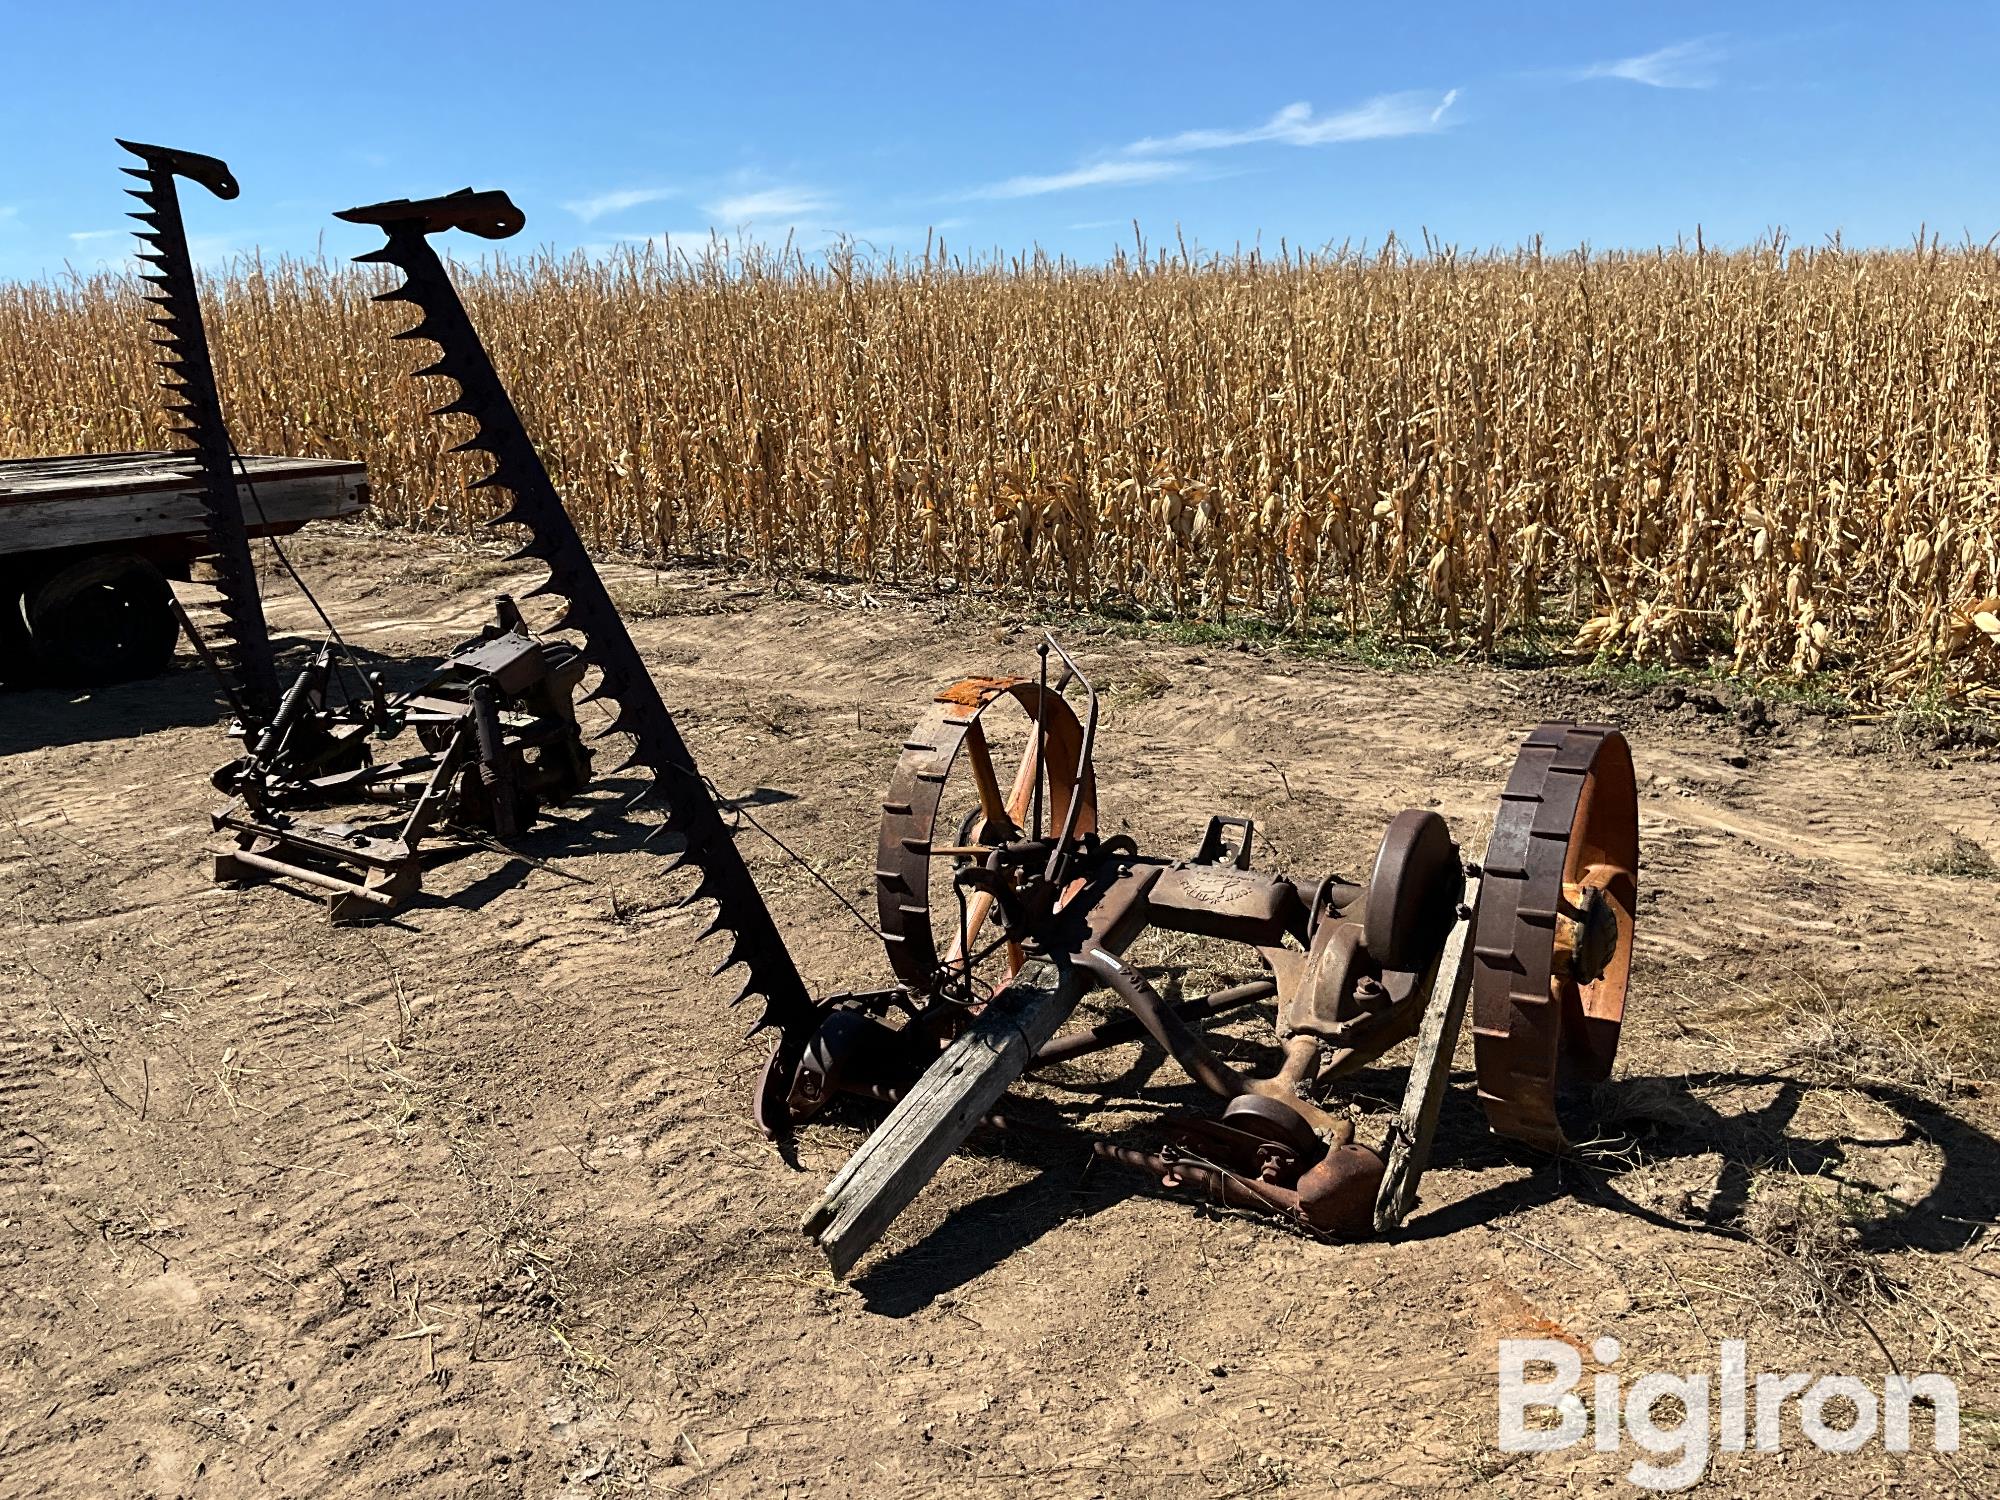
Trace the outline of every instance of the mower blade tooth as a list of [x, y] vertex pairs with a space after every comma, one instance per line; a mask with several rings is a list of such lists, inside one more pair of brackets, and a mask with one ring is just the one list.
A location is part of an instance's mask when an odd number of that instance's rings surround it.
[[722, 890], [722, 882], [713, 864], [706, 859], [704, 851], [698, 851], [692, 843], [688, 846], [693, 859], [701, 871], [701, 876], [694, 889], [686, 898], [687, 903], [702, 901], [717, 901], [717, 910], [711, 924], [700, 936], [705, 938], [726, 924], [726, 915], [718, 899]]
[[[711, 970], [711, 978], [718, 977], [732, 967], [747, 960], [748, 952], [741, 934], [732, 931], [731, 936], [732, 940], [727, 951]], [[747, 984], [745, 989], [731, 1004], [738, 1004], [751, 993]]]
[[[573, 595], [559, 582], [553, 571], [524, 594], [523, 598], [554, 597], [570, 600], [574, 604]], [[610, 669], [606, 668], [605, 673], [606, 680], [610, 680]], [[521, 524], [529, 524], [525, 517], [519, 518]]]
[[492, 438], [482, 431], [448, 449], [449, 453], [458, 453], [481, 451], [497, 456], [498, 451]]
[[220, 406], [192, 262], [180, 216], [173, 158], [119, 142], [146, 165], [119, 169], [144, 185], [126, 190], [142, 207], [126, 212], [133, 223], [142, 299], [149, 305], [147, 341], [153, 348], [169, 442], [190, 486], [198, 489], [216, 579], [222, 592], [219, 638], [225, 646], [224, 676], [235, 684], [254, 713], [266, 715], [277, 706], [276, 677], [232, 470], [232, 451]]

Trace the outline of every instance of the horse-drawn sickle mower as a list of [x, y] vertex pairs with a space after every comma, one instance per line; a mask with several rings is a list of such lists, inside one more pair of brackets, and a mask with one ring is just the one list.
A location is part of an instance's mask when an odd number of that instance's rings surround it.
[[[354, 725], [334, 722], [304, 678], [232, 774], [248, 812], [217, 817], [271, 873], [295, 873], [254, 846], [289, 827], [269, 806], [286, 789], [402, 788], [420, 811], [442, 781], [487, 787], [450, 804], [498, 829], [494, 784], [524, 775], [520, 753], [570, 744], [569, 689], [591, 668], [638, 765], [653, 776], [683, 863], [700, 873], [684, 900], [715, 903], [708, 929], [730, 938], [717, 973], [739, 964], [777, 1041], [753, 1105], [758, 1124], [780, 1142], [843, 1096], [890, 1105], [887, 1116], [828, 1187], [804, 1223], [843, 1275], [973, 1130], [1070, 1130], [1043, 1102], [1009, 1093], [1019, 1079], [1125, 1043], [1151, 1040], [1222, 1105], [1218, 1113], [1171, 1113], [1147, 1144], [1087, 1136], [1089, 1149], [1174, 1189], [1341, 1237], [1394, 1227], [1412, 1208], [1469, 1001], [1480, 1101], [1495, 1132], [1547, 1152], [1567, 1147], [1569, 1091], [1608, 1076], [1618, 1043], [1632, 944], [1638, 850], [1635, 783], [1625, 739], [1603, 725], [1543, 724], [1520, 748], [1481, 861], [1467, 864], [1438, 814], [1412, 809], [1392, 817], [1366, 878], [1299, 879], [1257, 869], [1251, 821], [1216, 815], [1188, 857], [1160, 856], [1103, 830], [1094, 768], [1099, 700], [1081, 668], [1049, 637], [1030, 677], [973, 678], [942, 689], [906, 740], [883, 799], [874, 875], [891, 982], [814, 1001], [735, 841], [723, 810], [673, 721], [428, 237], [454, 228], [497, 240], [519, 231], [524, 218], [502, 192], [469, 192], [380, 204], [339, 215], [384, 230], [386, 245], [361, 260], [395, 266], [407, 280], [377, 300], [413, 303], [420, 321], [396, 338], [431, 340], [442, 355], [418, 374], [455, 380], [460, 393], [437, 412], [471, 418], [475, 431], [460, 449], [488, 454], [494, 468], [471, 487], [512, 497], [494, 523], [526, 527], [522, 550], [551, 569], [536, 593], [557, 596], [576, 646], [541, 641], [538, 667], [519, 668], [534, 633], [506, 610], [443, 702], [435, 691], [355, 710], [356, 720], [430, 718], [424, 776], [368, 766]], [[1259, 979], [1172, 1004], [1128, 955], [1149, 927], [1245, 947]], [[1416, 1038], [1403, 1107], [1380, 1143], [1363, 1144], [1335, 1099], [1339, 1082]], [[1202, 1021], [1255, 1005], [1271, 1010], [1278, 1051], [1267, 1075], [1244, 1074], [1203, 1037]], [[550, 695], [496, 716], [493, 688], [509, 684], [501, 656]], [[1115, 1012], [1095, 1025], [1065, 1026], [1092, 991]], [[566, 751], [558, 792], [576, 791], [588, 762]]]
[[[1223, 1205], [1276, 1214], [1326, 1234], [1351, 1236], [1398, 1223], [1413, 1204], [1470, 986], [1480, 1099], [1495, 1131], [1547, 1151], [1568, 1146], [1561, 1106], [1572, 1087], [1607, 1078], [1617, 1046], [1630, 953], [1637, 859], [1635, 788], [1626, 743], [1610, 728], [1551, 723], [1533, 733], [1517, 758], [1482, 865], [1467, 866], [1437, 813], [1407, 809], [1391, 819], [1367, 878], [1302, 882], [1254, 868], [1252, 822], [1217, 816], [1185, 859], [1144, 853], [1129, 838], [1100, 836], [1093, 764], [1097, 697], [1058, 646], [1047, 641], [1086, 705], [1082, 719], [1046, 679], [977, 679], [947, 687], [910, 737], [884, 800], [876, 879], [895, 988], [827, 1000], [797, 1064], [782, 1043], [764, 1080], [759, 1119], [773, 1134], [812, 1117], [840, 1092], [894, 1103], [890, 1116], [837, 1177], [804, 1223], [844, 1273], [974, 1125], [1036, 1130], [1036, 1110], [1001, 1097], [1021, 1073], [1148, 1038], [1223, 1105], [1219, 1117], [1182, 1114], [1164, 1121], [1168, 1144], [1151, 1150], [1090, 1137], [1091, 1151]], [[1268, 976], [1174, 1006], [1125, 955], [1149, 927], [1247, 946]], [[1380, 1146], [1363, 1145], [1329, 1100], [1337, 1083], [1422, 1032], [1401, 1115]], [[1203, 1039], [1197, 1021], [1252, 1004], [1272, 1009], [1279, 1060], [1267, 1077], [1242, 1074]], [[1003, 795], [988, 749], [984, 719], [1010, 699], [1034, 715], [1022, 766]], [[1062, 1031], [1086, 991], [1102, 989], [1124, 1013], [1093, 1027]], [[952, 780], [971, 781], [977, 805], [954, 830], [937, 817]]]

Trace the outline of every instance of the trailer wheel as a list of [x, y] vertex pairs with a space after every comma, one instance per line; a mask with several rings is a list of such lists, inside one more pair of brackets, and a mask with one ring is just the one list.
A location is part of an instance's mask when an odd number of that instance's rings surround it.
[[39, 580], [29, 579], [17, 607], [39, 667], [52, 679], [64, 683], [103, 684], [153, 675], [165, 669], [172, 658], [180, 627], [171, 607], [171, 589], [161, 572], [143, 557], [115, 552], [86, 557], [63, 566]]

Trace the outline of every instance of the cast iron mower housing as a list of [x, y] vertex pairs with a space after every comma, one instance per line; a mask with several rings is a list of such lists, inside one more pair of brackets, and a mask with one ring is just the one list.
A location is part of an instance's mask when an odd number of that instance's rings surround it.
[[[238, 721], [249, 752], [221, 768], [211, 779], [234, 800], [211, 817], [213, 828], [234, 835], [235, 849], [215, 857], [215, 879], [231, 885], [280, 876], [325, 889], [330, 917], [338, 922], [391, 913], [418, 892], [425, 860], [484, 832], [505, 845], [531, 824], [542, 807], [572, 798], [588, 784], [591, 756], [576, 722], [574, 694], [585, 667], [575, 646], [533, 636], [511, 597], [498, 597], [495, 623], [449, 655], [414, 691], [385, 695], [376, 676], [366, 676], [367, 692], [330, 704], [329, 690], [339, 666], [334, 645], [323, 647], [290, 687], [269, 724]], [[299, 812], [358, 803], [393, 804], [388, 822], [308, 823]], [[422, 750], [397, 759], [376, 760], [373, 743], [391, 740], [412, 730]], [[461, 836], [426, 848], [422, 840], [439, 827]]]
[[[1157, 1145], [1086, 1135], [1091, 1151], [1220, 1205], [1279, 1216], [1315, 1233], [1346, 1236], [1395, 1227], [1413, 1207], [1468, 1002], [1480, 1101], [1495, 1132], [1546, 1152], [1569, 1147], [1571, 1090], [1609, 1075], [1624, 1011], [1636, 902], [1638, 828], [1633, 767], [1624, 737], [1607, 725], [1543, 724], [1520, 747], [1481, 860], [1466, 863], [1440, 815], [1413, 808], [1392, 817], [1366, 876], [1299, 878], [1258, 869], [1251, 820], [1215, 815], [1186, 857], [1159, 856], [1103, 829], [1094, 767], [1099, 698], [1074, 659], [1045, 637], [1033, 677], [970, 678], [940, 690], [905, 742], [883, 801], [874, 872], [890, 984], [812, 999], [708, 783], [671, 717], [428, 238], [452, 228], [499, 240], [524, 226], [505, 193], [470, 191], [380, 204], [339, 215], [383, 230], [388, 242], [362, 260], [396, 266], [407, 280], [377, 300], [412, 303], [420, 321], [395, 337], [433, 342], [443, 353], [418, 374], [454, 380], [459, 394], [437, 411], [473, 420], [462, 449], [487, 454], [494, 467], [471, 487], [510, 497], [492, 521], [527, 530], [519, 556], [542, 560], [575, 646], [535, 645], [515, 614], [445, 665], [449, 682], [364, 712], [419, 724], [429, 750], [424, 773], [355, 761], [358, 732], [320, 719], [309, 672], [233, 774], [244, 799], [423, 781], [416, 812], [454, 774], [466, 805], [484, 798], [494, 828], [556, 749], [556, 789], [583, 776], [567, 694], [587, 672], [634, 748], [627, 764], [650, 772], [679, 850], [665, 868], [695, 867], [684, 901], [715, 904], [706, 932], [729, 937], [717, 974], [737, 964], [777, 1041], [754, 1100], [756, 1120], [780, 1145], [842, 1095], [891, 1107], [803, 1222], [843, 1276], [974, 1129], [1074, 1131], [1038, 1099], [1008, 1093], [1018, 1079], [1127, 1042], [1151, 1040], [1222, 1107], [1167, 1115]], [[1250, 981], [1172, 1004], [1129, 953], [1149, 927], [1237, 946]], [[1364, 1145], [1335, 1095], [1339, 1082], [1416, 1038], [1402, 1109], [1381, 1141]], [[1269, 1008], [1278, 1050], [1265, 1070], [1246, 1074], [1203, 1037], [1202, 1022], [1253, 1005]], [[262, 829], [226, 823], [248, 840], [231, 859], [256, 866]], [[1098, 1024], [1068, 1025], [1093, 991], [1112, 1012]]]

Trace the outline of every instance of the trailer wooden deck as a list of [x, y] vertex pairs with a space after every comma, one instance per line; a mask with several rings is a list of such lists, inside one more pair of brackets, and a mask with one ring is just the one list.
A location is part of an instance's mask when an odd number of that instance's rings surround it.
[[[0, 460], [0, 556], [76, 547], [185, 538], [197, 544], [205, 531], [200, 496], [189, 480], [190, 454], [143, 451]], [[291, 533], [310, 521], [357, 514], [368, 501], [365, 465], [352, 461], [254, 455], [243, 458], [249, 481], [238, 485], [247, 531], [253, 536]]]

